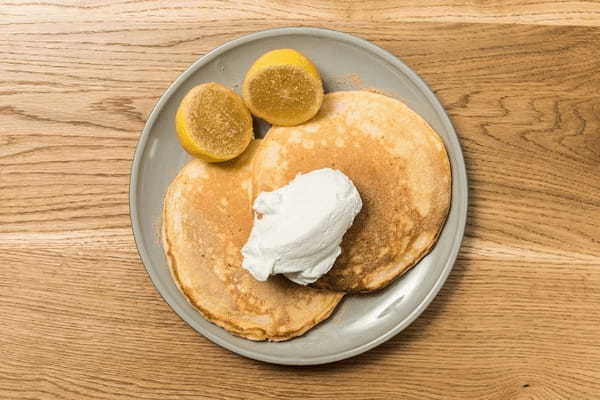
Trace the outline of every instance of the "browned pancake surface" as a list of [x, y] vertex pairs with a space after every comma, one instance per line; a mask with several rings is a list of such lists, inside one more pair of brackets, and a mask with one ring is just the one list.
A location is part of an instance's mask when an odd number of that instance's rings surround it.
[[379, 94], [362, 91], [328, 93], [318, 115], [307, 123], [294, 127], [272, 127], [262, 143], [253, 161], [254, 196], [262, 191], [270, 191], [285, 185], [299, 173], [327, 167], [339, 169], [351, 178], [362, 196], [363, 208], [346, 234], [342, 244], [342, 253], [329, 273], [316, 282], [315, 286], [345, 291], [370, 291], [383, 287], [410, 268], [429, 252], [435, 242], [447, 215], [450, 202], [451, 173], [447, 154], [441, 139], [425, 121], [401, 102]]
[[329, 316], [342, 297], [341, 293], [299, 286], [282, 277], [273, 277], [265, 282], [256, 281], [248, 272], [241, 268], [241, 257], [240, 250], [246, 241], [252, 226], [250, 160], [256, 149], [256, 143], [251, 143], [250, 147], [240, 158], [226, 163], [212, 164], [197, 160], [192, 161], [185, 166], [171, 184], [165, 196], [163, 214], [163, 245], [172, 274], [178, 286], [190, 301], [207, 319], [237, 335], [256, 340], [286, 340], [302, 334]]

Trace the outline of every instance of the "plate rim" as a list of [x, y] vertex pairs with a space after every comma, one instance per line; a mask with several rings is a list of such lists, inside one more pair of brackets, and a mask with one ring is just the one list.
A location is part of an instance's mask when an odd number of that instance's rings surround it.
[[[279, 27], [249, 33], [231, 40], [215, 48], [197, 59], [168, 86], [152, 109], [138, 139], [131, 167], [129, 189], [129, 211], [134, 241], [145, 270], [158, 293], [174, 312], [191, 328], [214, 343], [233, 352], [248, 358], [280, 365], [318, 365], [343, 360], [363, 353], [387, 341], [406, 328], [419, 316], [423, 313], [437, 295], [447, 279], [455, 263], [462, 246], [466, 224], [469, 199], [468, 181], [462, 148], [455, 129], [445, 110], [429, 86], [409, 67], [392, 53], [365, 39], [343, 32], [325, 28], [305, 26], [301, 27]], [[152, 265], [143, 240], [138, 214], [136, 189], [139, 183], [138, 173], [140, 169], [141, 160], [146, 148], [149, 135], [164, 105], [180, 85], [199, 69], [226, 51], [249, 42], [275, 36], [293, 35], [294, 34], [324, 37], [352, 44], [377, 55], [397, 69], [408, 75], [432, 105], [442, 121], [449, 129], [449, 140], [457, 151], [457, 165], [451, 164], [454, 169], [452, 176], [453, 186], [455, 179], [464, 181], [463, 192], [464, 200], [458, 203], [457, 245], [453, 246], [438, 278], [423, 300], [409, 314], [392, 329], [362, 345], [334, 354], [315, 357], [308, 359], [297, 359], [281, 358], [242, 348], [210, 332], [201, 330], [177, 311], [177, 307], [163, 293], [164, 287], [148, 265]]]

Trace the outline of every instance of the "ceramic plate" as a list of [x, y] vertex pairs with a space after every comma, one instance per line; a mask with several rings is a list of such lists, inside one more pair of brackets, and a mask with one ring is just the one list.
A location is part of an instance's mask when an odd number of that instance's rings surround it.
[[[317, 28], [280, 28], [250, 34], [226, 43], [197, 60], [162, 95], [148, 119], [135, 152], [130, 183], [130, 211], [134, 236], [141, 258], [154, 285], [173, 310], [195, 330], [217, 344], [246, 357], [273, 363], [297, 365], [320, 364], [348, 358], [371, 349], [399, 333], [421, 314], [441, 288], [453, 266], [462, 241], [467, 212], [467, 178], [459, 141], [448, 117], [433, 93], [413, 71], [391, 54], [369, 42], [345, 33]], [[281, 343], [255, 342], [234, 336], [207, 321], [188, 303], [171, 278], [158, 235], [163, 196], [169, 184], [183, 165], [190, 159], [180, 146], [174, 133], [174, 116], [180, 100], [193, 86], [210, 81], [219, 82], [238, 91], [245, 72], [254, 60], [266, 51], [283, 47], [297, 49], [313, 60], [320, 72], [327, 91], [378, 88], [402, 100], [423, 117], [443, 138], [450, 157], [452, 172], [452, 204], [447, 222], [433, 251], [408, 273], [383, 290], [369, 296], [346, 296], [331, 317], [303, 336]], [[265, 126], [257, 125], [258, 136], [264, 134]]]

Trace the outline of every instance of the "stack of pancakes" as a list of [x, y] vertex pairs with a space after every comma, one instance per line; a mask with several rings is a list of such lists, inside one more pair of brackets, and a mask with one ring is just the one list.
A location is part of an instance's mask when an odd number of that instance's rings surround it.
[[[373, 291], [384, 287], [414, 265], [431, 250], [440, 232], [449, 209], [451, 177], [448, 157], [441, 139], [424, 120], [398, 100], [366, 91], [350, 91], [327, 94], [318, 115], [306, 123], [295, 127], [271, 127], [264, 140], [255, 140], [241, 157], [225, 163], [211, 164], [195, 159], [186, 165], [171, 184], [165, 196], [163, 215], [163, 245], [174, 280], [188, 299], [207, 319], [237, 335], [255, 340], [286, 340], [302, 334], [330, 315], [345, 293]], [[330, 271], [310, 287], [299, 286], [280, 276], [271, 277], [265, 282], [256, 281], [242, 266], [240, 250], [248, 238], [253, 222], [252, 202], [260, 192], [273, 190], [285, 185], [298, 174], [326, 167], [340, 170], [352, 180], [361, 194], [363, 208], [342, 241], [342, 253]]]

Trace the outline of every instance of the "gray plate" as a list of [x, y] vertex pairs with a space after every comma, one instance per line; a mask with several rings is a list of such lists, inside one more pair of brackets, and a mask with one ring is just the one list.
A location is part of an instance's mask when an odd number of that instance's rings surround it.
[[[415, 73], [391, 54], [371, 43], [348, 34], [316, 28], [280, 28], [250, 34], [220, 46], [195, 62], [166, 90], [149, 117], [141, 136], [134, 157], [130, 186], [130, 210], [134, 236], [141, 258], [154, 285], [172, 309], [194, 329], [215, 343], [244, 356], [273, 363], [297, 365], [321, 364], [352, 357], [384, 342], [408, 326], [430, 303], [445, 281], [456, 259], [463, 236], [467, 212], [467, 178], [459, 141], [449, 119], [433, 93]], [[174, 132], [174, 116], [179, 102], [189, 89], [203, 82], [216, 81], [238, 90], [246, 70], [257, 57], [268, 50], [284, 47], [296, 48], [314, 61], [320, 72], [328, 91], [353, 89], [357, 86], [379, 88], [401, 99], [427, 120], [442, 137], [449, 153], [452, 169], [452, 204], [447, 222], [434, 250], [407, 274], [384, 290], [368, 296], [347, 296], [329, 319], [301, 337], [283, 343], [255, 342], [234, 336], [205, 320], [186, 300], [178, 290], [170, 275], [157, 234], [164, 192], [179, 170], [189, 158], [179, 145]], [[264, 126], [259, 126], [259, 131], [264, 132]]]

